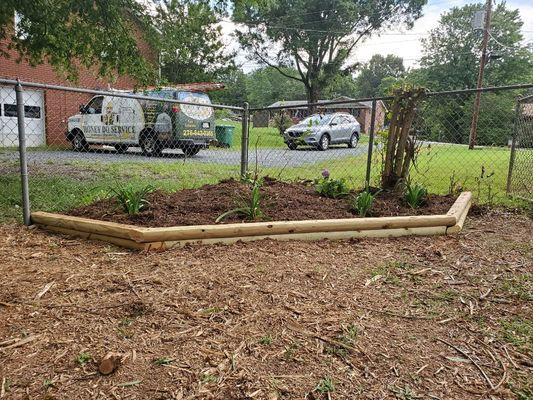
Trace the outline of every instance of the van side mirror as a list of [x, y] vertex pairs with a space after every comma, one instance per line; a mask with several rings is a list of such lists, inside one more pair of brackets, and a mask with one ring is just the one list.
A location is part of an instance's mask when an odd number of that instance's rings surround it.
[[79, 108], [79, 112], [82, 114], [85, 114], [87, 112], [86, 109], [85, 105], [84, 104], [80, 104]]

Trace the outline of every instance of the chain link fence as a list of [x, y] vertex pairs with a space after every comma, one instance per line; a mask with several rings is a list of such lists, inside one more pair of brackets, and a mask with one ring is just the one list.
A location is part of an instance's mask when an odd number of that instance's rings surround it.
[[[114, 187], [127, 185], [142, 187], [147, 185], [168, 191], [192, 188], [226, 179], [258, 174], [284, 180], [316, 180], [326, 169], [332, 178], [343, 179], [353, 188], [379, 185], [392, 98], [359, 99], [343, 98], [309, 105], [305, 102], [280, 102], [270, 107], [252, 109], [211, 103], [207, 93], [176, 88], [159, 88], [140, 91], [103, 91], [64, 87], [0, 79], [0, 155], [1, 213], [10, 217], [18, 216], [23, 209], [28, 223], [28, 203], [35, 210], [59, 212], [109, 196]], [[419, 104], [411, 133], [417, 140], [415, 162], [410, 175], [411, 179], [428, 187], [430, 192], [444, 194], [470, 189], [480, 202], [492, 202], [505, 195], [515, 121], [515, 99], [533, 85], [483, 89], [477, 127], [477, 143], [473, 151], [468, 148], [476, 89], [429, 94]], [[519, 117], [515, 148], [512, 192], [531, 194], [531, 181], [526, 171], [531, 171], [531, 115], [524, 110]], [[29, 202], [20, 200], [29, 197]]]
[[507, 192], [513, 195], [533, 202], [533, 179], [532, 175], [533, 171], [533, 94], [529, 94], [518, 99], [516, 105], [516, 115], [515, 126], [511, 150], [511, 159], [509, 169], [509, 174], [507, 184]]

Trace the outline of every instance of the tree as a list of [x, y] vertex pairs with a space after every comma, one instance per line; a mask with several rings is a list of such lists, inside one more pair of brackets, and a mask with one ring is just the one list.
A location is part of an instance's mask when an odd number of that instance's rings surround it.
[[[422, 67], [409, 73], [409, 80], [425, 86], [432, 91], [472, 88], [476, 86], [478, 74], [482, 32], [474, 31], [471, 24], [472, 15], [475, 11], [483, 9], [483, 3], [477, 3], [453, 8], [442, 15], [438, 25], [423, 42], [423, 56], [420, 63]], [[485, 69], [484, 86], [497, 86], [516, 83], [530, 82], [533, 78], [533, 53], [531, 47], [522, 44], [521, 28], [523, 24], [518, 10], [509, 10], [503, 2], [496, 5], [493, 12], [488, 46], [490, 57]], [[463, 143], [468, 143], [474, 98], [473, 94], [435, 97], [422, 113], [424, 124], [424, 139]], [[481, 145], [506, 145], [511, 133], [514, 97], [519, 94], [515, 91], [506, 91], [492, 94], [486, 93], [482, 94], [481, 107], [479, 115], [477, 143]]]
[[323, 89], [321, 94], [324, 99], [331, 100], [343, 96], [350, 97], [354, 97], [358, 96], [358, 90], [356, 81], [351, 74], [339, 74], [331, 79], [326, 87]]
[[248, 79], [247, 75], [241, 70], [236, 68], [232, 68], [217, 77], [219, 81], [225, 84], [225, 89], [211, 92], [210, 95], [211, 99], [214, 103], [239, 106], [242, 106], [245, 101], [247, 101], [248, 95], [247, 91]]
[[[151, 29], [145, 10], [136, 0], [53, 0], [2, 0], [0, 11], [0, 39], [11, 39], [0, 45], [0, 56], [8, 57], [6, 45], [18, 51], [21, 59], [25, 59], [33, 66], [47, 61], [71, 80], [76, 80], [78, 64], [88, 67], [98, 66], [98, 75], [112, 77], [117, 73], [121, 75], [128, 74], [144, 82], [150, 81], [153, 76], [153, 67], [140, 55], [135, 38], [137, 32], [144, 32]], [[16, 29], [12, 29], [15, 14], [17, 19]]]
[[[339, 73], [350, 73], [355, 66], [348, 61], [356, 45], [365, 38], [392, 24], [404, 23], [409, 27], [421, 14], [421, 9], [427, 0], [338, 0], [327, 2], [320, 0], [257, 0], [253, 1], [235, 0], [233, 16], [234, 21], [244, 25], [244, 29], [237, 34], [242, 46], [251, 52], [253, 59], [277, 69], [283, 75], [304, 84], [309, 102], [316, 102], [322, 89]], [[296, 74], [286, 73], [280, 66], [293, 67], [297, 70]]]
[[[423, 48], [423, 56], [420, 63], [422, 69], [418, 73], [428, 88], [432, 90], [446, 90], [475, 87], [478, 73], [482, 31], [476, 31], [472, 28], [471, 21], [474, 12], [483, 9], [483, 3], [478, 3], [453, 8], [441, 16], [438, 26], [430, 32], [429, 37], [422, 40]], [[522, 21], [518, 10], [507, 9], [505, 3], [499, 3], [495, 7], [492, 18], [489, 42], [489, 52], [491, 56], [485, 69], [484, 86], [511, 84], [530, 81], [533, 76], [533, 72], [531, 66], [533, 62], [533, 54], [530, 47], [521, 44], [523, 37], [521, 33]]]
[[161, 70], [162, 76], [167, 82], [174, 83], [209, 81], [218, 79], [233, 67], [233, 54], [227, 54], [224, 50], [221, 28], [218, 24], [218, 14], [216, 9], [212, 7], [210, 0], [163, 0], [158, 5], [156, 19], [159, 31], [156, 42], [160, 53]]
[[[295, 69], [285, 68], [281, 68], [265, 67], [252, 72], [247, 77], [246, 90], [247, 88], [247, 98], [252, 107], [262, 107], [267, 106], [277, 101], [292, 100], [301, 100], [306, 98], [305, 89], [302, 83], [286, 77], [286, 75], [291, 75], [296, 73]], [[277, 71], [283, 71], [282, 75]]]
[[357, 78], [357, 84], [359, 95], [363, 97], [373, 97], [385, 95], [380, 87], [383, 80], [388, 77], [395, 78], [400, 78], [405, 74], [405, 69], [402, 58], [391, 54], [384, 56], [376, 53], [363, 67]]

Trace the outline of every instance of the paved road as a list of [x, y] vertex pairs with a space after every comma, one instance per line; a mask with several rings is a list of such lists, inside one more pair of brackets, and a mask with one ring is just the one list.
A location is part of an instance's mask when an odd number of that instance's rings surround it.
[[[119, 154], [110, 148], [101, 150], [92, 150], [86, 153], [78, 153], [71, 151], [28, 151], [28, 162], [32, 164], [39, 163], [49, 164], [76, 161], [88, 162], [92, 161], [105, 162], [157, 162], [175, 162], [186, 158], [180, 150], [165, 150], [163, 157], [151, 158], [143, 156], [138, 148], [133, 148], [124, 154]], [[292, 151], [284, 148], [263, 148], [257, 150], [257, 164], [263, 167], [296, 167], [363, 154], [367, 153], [367, 144], [360, 144], [354, 149], [349, 149], [345, 145], [333, 147], [326, 151], [321, 151], [303, 148]], [[207, 149], [190, 158], [191, 161], [211, 164], [228, 165], [240, 165], [240, 150]], [[18, 161], [18, 152], [0, 153], [0, 161]], [[256, 149], [250, 149], [249, 156], [249, 164], [253, 166], [256, 162]]]

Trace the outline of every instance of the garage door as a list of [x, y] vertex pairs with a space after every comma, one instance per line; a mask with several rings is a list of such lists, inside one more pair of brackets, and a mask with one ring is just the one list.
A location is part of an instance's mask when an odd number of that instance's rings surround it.
[[[40, 146], [45, 144], [44, 99], [43, 91], [30, 90], [24, 89], [23, 96], [25, 107], [25, 119], [26, 143], [28, 147], [33, 147]], [[13, 87], [0, 86], [0, 147], [11, 147], [18, 146], [18, 129], [15, 92]]]

